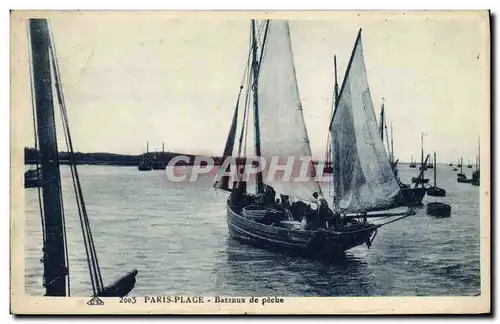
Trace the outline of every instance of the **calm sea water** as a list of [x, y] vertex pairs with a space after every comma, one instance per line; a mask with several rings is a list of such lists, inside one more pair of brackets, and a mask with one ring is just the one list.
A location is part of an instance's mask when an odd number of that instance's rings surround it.
[[[452, 218], [436, 219], [425, 214], [425, 208], [417, 209], [417, 214], [381, 228], [371, 248], [361, 246], [347, 252], [345, 260], [329, 263], [281, 255], [238, 243], [229, 238], [225, 217], [225, 202], [227, 195], [212, 188], [212, 177], [206, 177], [194, 184], [167, 184], [164, 171], [138, 172], [136, 167], [78, 166], [104, 282], [109, 284], [134, 268], [138, 269], [137, 284], [130, 296], [175, 294], [184, 295], [221, 295], [236, 296], [255, 295], [306, 296], [397, 296], [474, 295], [480, 293], [480, 250], [479, 187], [456, 183], [456, 173], [447, 165], [438, 165], [438, 185], [447, 190], [447, 196], [442, 198], [426, 197], [424, 202], [442, 201], [452, 205]], [[72, 296], [90, 296], [91, 289], [82, 237], [72, 188], [69, 167], [61, 166], [66, 215]], [[25, 287], [28, 295], [43, 295], [41, 255], [42, 241], [37, 189], [26, 189]], [[418, 172], [401, 164], [400, 175], [404, 181]], [[463, 169], [468, 178], [473, 169]]]

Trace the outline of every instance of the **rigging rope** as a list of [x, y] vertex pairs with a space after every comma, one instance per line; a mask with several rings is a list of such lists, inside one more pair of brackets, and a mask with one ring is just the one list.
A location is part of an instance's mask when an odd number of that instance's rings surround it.
[[249, 41], [249, 52], [245, 69], [244, 75], [241, 84], [242, 88], [245, 77], [246, 79], [246, 89], [245, 98], [244, 113], [241, 132], [239, 140], [238, 152], [237, 157], [241, 157], [242, 143], [244, 146], [244, 156], [246, 156], [246, 136], [248, 120], [248, 115], [249, 99], [250, 93], [249, 84], [251, 76], [251, 71], [247, 68], [250, 66], [252, 38], [250, 34]]
[[81, 186], [76, 166], [76, 161], [73, 148], [64, 96], [62, 92], [62, 88], [58, 62], [52, 35], [51, 33], [51, 41], [50, 46], [52, 63], [55, 74], [55, 85], [57, 93], [57, 97], [60, 107], [66, 144], [68, 149], [70, 166], [72, 176], [73, 188], [75, 193], [84, 243], [92, 286], [93, 291], [95, 295], [101, 292], [104, 288], [96, 251], [91, 231], [90, 224], [83, 196], [83, 192]]

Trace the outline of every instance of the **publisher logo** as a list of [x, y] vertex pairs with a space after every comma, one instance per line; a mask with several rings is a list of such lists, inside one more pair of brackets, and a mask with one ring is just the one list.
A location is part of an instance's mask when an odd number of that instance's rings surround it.
[[92, 306], [100, 306], [104, 305], [104, 303], [101, 299], [97, 297], [94, 297], [88, 301], [87, 304], [87, 305]]

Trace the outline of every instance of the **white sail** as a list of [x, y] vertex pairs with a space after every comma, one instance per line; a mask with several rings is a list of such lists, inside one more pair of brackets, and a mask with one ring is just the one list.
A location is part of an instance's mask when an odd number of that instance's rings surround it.
[[312, 163], [309, 164], [308, 181], [294, 181], [299, 175], [299, 170], [302, 166], [299, 157], [308, 157], [312, 160], [309, 140], [303, 116], [302, 106], [297, 83], [288, 20], [270, 20], [261, 62], [258, 83], [258, 98], [261, 150], [261, 155], [269, 164], [272, 157], [279, 157], [283, 163], [290, 157], [294, 157], [295, 167], [290, 181], [284, 181], [275, 176], [272, 181], [266, 181], [268, 176], [264, 175], [264, 182], [272, 186], [277, 192], [290, 195], [302, 200], [312, 200], [312, 193], [316, 192], [321, 193], [320, 187], [315, 180], [312, 171]]
[[330, 128], [332, 140], [332, 156], [335, 198], [335, 208], [340, 211], [349, 212], [355, 212], [389, 208], [393, 205], [394, 198], [398, 194], [400, 189], [393, 172], [379, 132], [367, 79], [366, 69], [364, 63], [363, 51], [360, 31], [355, 44], [340, 93], [339, 101], [334, 114]]

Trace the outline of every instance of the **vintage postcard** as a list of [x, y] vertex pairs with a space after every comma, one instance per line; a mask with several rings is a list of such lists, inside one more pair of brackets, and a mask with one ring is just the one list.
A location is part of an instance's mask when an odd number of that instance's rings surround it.
[[349, 11], [281, 12], [69, 11], [11, 11], [11, 312], [17, 314], [385, 314], [490, 313], [490, 13], [486, 11]]

